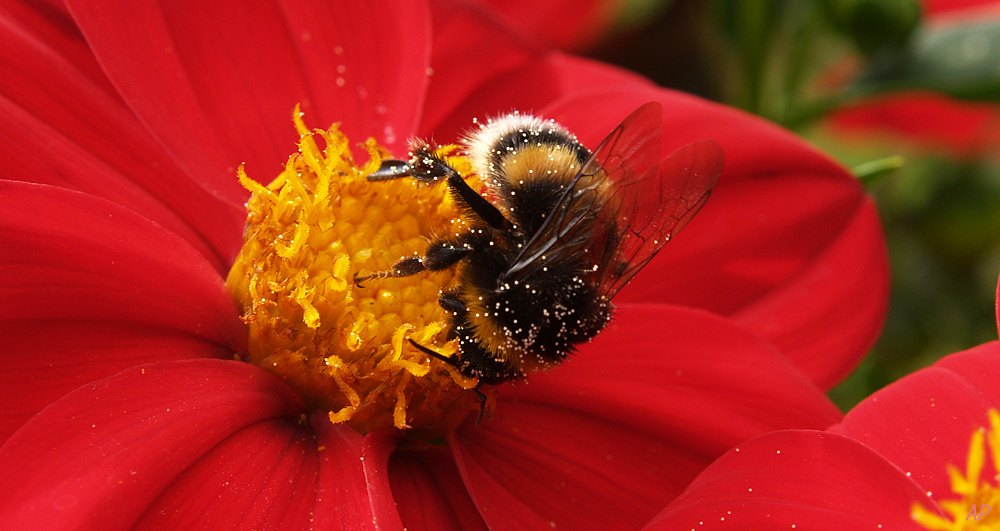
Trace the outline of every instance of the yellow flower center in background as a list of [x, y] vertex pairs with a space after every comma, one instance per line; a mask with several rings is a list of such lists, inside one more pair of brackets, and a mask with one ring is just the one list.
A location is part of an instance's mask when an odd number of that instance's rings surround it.
[[[462, 222], [445, 186], [425, 186], [407, 178], [369, 183], [365, 177], [378, 168], [387, 152], [370, 140], [365, 145], [371, 159], [359, 168], [353, 160], [347, 138], [334, 126], [328, 131], [307, 131], [297, 107], [293, 119], [300, 135], [299, 152], [291, 156], [282, 173], [266, 187], [250, 179], [240, 168], [240, 181], [251, 193], [243, 247], [227, 279], [227, 286], [240, 307], [249, 332], [249, 361], [288, 382], [310, 408], [329, 411], [332, 423], [345, 422], [363, 434], [383, 427], [416, 428], [431, 438], [455, 428], [480, 402], [470, 390], [478, 382], [464, 378], [453, 367], [412, 348], [406, 337], [447, 356], [457, 353], [457, 341], [446, 341], [448, 317], [438, 303], [439, 291], [452, 282], [454, 271], [426, 272], [406, 278], [370, 279], [359, 289], [352, 280], [354, 275], [386, 270], [399, 258], [424, 253], [429, 234], [454, 232]], [[446, 156], [456, 149], [451, 145], [440, 152], [464, 176], [471, 166], [464, 158]]]
[[965, 473], [950, 463], [948, 467], [952, 490], [960, 498], [941, 501], [940, 506], [952, 517], [950, 521], [918, 504], [914, 504], [911, 514], [913, 519], [927, 529], [939, 531], [962, 531], [981, 530], [1000, 531], [1000, 478], [994, 476], [986, 479], [981, 478], [988, 449], [995, 470], [1000, 471], [1000, 413], [992, 408], [989, 412], [990, 428], [988, 432], [982, 428], [975, 430], [972, 435]]

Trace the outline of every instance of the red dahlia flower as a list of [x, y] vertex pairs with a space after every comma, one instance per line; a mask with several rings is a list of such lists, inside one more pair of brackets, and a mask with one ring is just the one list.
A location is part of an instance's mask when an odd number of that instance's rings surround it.
[[995, 341], [949, 356], [880, 390], [851, 410], [840, 423], [825, 431], [789, 430], [771, 433], [739, 445], [710, 466], [645, 529], [732, 529], [783, 530], [792, 528], [818, 530], [868, 529], [961, 531], [977, 529], [996, 530], [1000, 524], [1000, 443], [1000, 342]]
[[[0, 326], [5, 352], [0, 378], [0, 512], [0, 527], [19, 529], [314, 529], [638, 528], [712, 460], [740, 440], [787, 426], [823, 429], [840, 416], [821, 393], [850, 370], [873, 340], [885, 309], [887, 279], [883, 240], [872, 204], [844, 170], [787, 133], [746, 114], [663, 89], [609, 66], [526, 46], [476, 12], [448, 2], [287, 2], [249, 7], [239, 2], [133, 4], [126, 10], [90, 0], [35, 9], [13, 2], [0, 7], [3, 179], [0, 186]], [[398, 154], [412, 134], [449, 142], [475, 118], [519, 108], [560, 120], [591, 147], [629, 112], [650, 99], [665, 105], [664, 152], [701, 138], [715, 138], [726, 148], [727, 169], [708, 207], [618, 298], [617, 320], [563, 368], [499, 390], [495, 418], [477, 427], [472, 420], [430, 442], [391, 427], [362, 435], [314, 405], [287, 371], [283, 380], [248, 362], [247, 327], [224, 282], [242, 243], [248, 193], [238, 182], [237, 168], [266, 182], [280, 172], [299, 137], [288, 118], [297, 103], [310, 123], [334, 123], [352, 140], [370, 137]]]

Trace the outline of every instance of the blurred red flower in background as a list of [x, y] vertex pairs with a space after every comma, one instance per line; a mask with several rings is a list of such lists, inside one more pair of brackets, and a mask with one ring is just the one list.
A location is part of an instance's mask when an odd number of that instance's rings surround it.
[[[873, 97], [833, 113], [830, 117], [830, 123], [836, 130], [849, 135], [868, 135], [880, 133], [907, 140], [919, 147], [943, 150], [958, 157], [975, 157], [994, 153], [1000, 144], [1000, 108], [993, 103], [965, 101], [934, 92], [913, 90], [897, 92]], [[928, 0], [923, 3], [925, 24], [941, 26], [988, 20], [1000, 20], [1000, 3], [995, 0]]]
[[[872, 203], [844, 170], [793, 136], [750, 115], [661, 88], [616, 68], [524, 44], [479, 11], [449, 2], [289, 2], [249, 6], [238, 2], [133, 4], [127, 10], [88, 0], [38, 8], [8, 1], [0, 7], [0, 107], [4, 167], [0, 187], [0, 331], [6, 353], [0, 364], [0, 461], [4, 469], [25, 471], [0, 479], [0, 519], [6, 527], [53, 529], [298, 528], [447, 529], [560, 527], [579, 529], [638, 528], [726, 448], [764, 432], [791, 427], [823, 429], [840, 417], [822, 393], [849, 372], [873, 342], [885, 313], [888, 280], [883, 238]], [[372, 137], [399, 153], [410, 135], [451, 141], [476, 118], [518, 109], [556, 118], [591, 147], [636, 107], [652, 99], [664, 104], [664, 152], [701, 138], [717, 139], [726, 149], [726, 171], [712, 199], [695, 221], [616, 300], [621, 310], [609, 329], [564, 367], [499, 393], [496, 418], [476, 428], [470, 420], [438, 446], [411, 439], [396, 429], [361, 435], [305, 408], [292, 389], [263, 370], [232, 358], [246, 350], [246, 329], [223, 281], [242, 240], [245, 193], [234, 176], [240, 162], [251, 176], [276, 175], [298, 139], [288, 115], [298, 102], [314, 124], [338, 121], [353, 140]]]

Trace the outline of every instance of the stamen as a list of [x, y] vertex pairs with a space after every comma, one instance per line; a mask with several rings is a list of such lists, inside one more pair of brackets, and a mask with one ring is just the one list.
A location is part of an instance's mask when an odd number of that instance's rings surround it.
[[990, 424], [989, 432], [984, 428], [977, 428], [972, 435], [967, 460], [965, 473], [950, 463], [948, 469], [953, 493], [959, 498], [942, 500], [939, 504], [952, 519], [947, 519], [919, 504], [914, 504], [911, 510], [911, 517], [918, 523], [928, 529], [938, 531], [962, 531], [981, 530], [1000, 531], [1000, 514], [993, 511], [1000, 511], [1000, 478], [996, 475], [985, 479], [981, 477], [985, 463], [986, 453], [988, 449], [996, 472], [1000, 469], [1000, 413], [993, 408], [988, 413]]
[[[291, 155], [282, 173], [267, 186], [257, 183], [239, 168], [240, 183], [251, 192], [243, 247], [227, 279], [227, 286], [243, 312], [242, 319], [248, 325], [250, 361], [280, 377], [294, 389], [309, 407], [328, 410], [332, 422], [344, 422], [363, 433], [384, 427], [413, 428], [433, 438], [455, 427], [470, 412], [479, 409], [479, 401], [470, 390], [478, 383], [462, 376], [446, 363], [433, 359], [403, 340], [409, 337], [447, 356], [457, 355], [457, 341], [447, 341], [448, 316], [437, 302], [439, 293], [453, 282], [454, 271], [424, 272], [406, 277], [381, 278], [377, 272], [386, 270], [401, 257], [424, 253], [429, 235], [462, 230], [459, 212], [443, 186], [422, 186], [410, 178], [370, 183], [366, 179], [390, 154], [370, 140], [363, 145], [370, 159], [362, 165], [355, 164], [346, 136], [337, 129], [309, 131], [297, 108], [292, 118], [300, 135], [299, 152]], [[461, 172], [468, 172], [468, 162], [453, 155], [455, 147], [449, 146], [435, 153]], [[367, 280], [362, 287], [354, 279]]]

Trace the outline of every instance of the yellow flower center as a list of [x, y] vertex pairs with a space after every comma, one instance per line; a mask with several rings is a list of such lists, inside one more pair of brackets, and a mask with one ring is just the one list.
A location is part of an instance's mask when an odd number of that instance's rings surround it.
[[[239, 181], [251, 192], [243, 247], [227, 278], [227, 285], [241, 309], [249, 334], [249, 361], [285, 380], [311, 408], [329, 411], [331, 422], [348, 424], [363, 434], [383, 427], [415, 428], [425, 437], [435, 437], [456, 427], [480, 402], [470, 390], [478, 382], [461, 376], [450, 364], [431, 359], [408, 343], [407, 337], [448, 357], [457, 353], [457, 341], [447, 341], [448, 317], [438, 303], [439, 291], [453, 280], [454, 271], [428, 272], [404, 278], [371, 279], [358, 288], [352, 276], [386, 270], [399, 258], [425, 252], [427, 235], [457, 230], [462, 222], [445, 186], [425, 186], [407, 178], [369, 183], [365, 177], [378, 168], [387, 152], [370, 140], [365, 145], [371, 160], [359, 167], [352, 158], [347, 137], [334, 126], [329, 131], [307, 131], [297, 107], [293, 119], [300, 136], [299, 152], [291, 155], [282, 173], [266, 187], [254, 181], [240, 168]], [[467, 159], [451, 156], [456, 146], [446, 146], [438, 152], [463, 175], [470, 173]]]
[[1000, 531], [1000, 477], [981, 478], [988, 449], [995, 469], [1000, 471], [1000, 413], [992, 408], [989, 412], [990, 428], [988, 432], [982, 427], [974, 431], [971, 439], [965, 474], [952, 464], [947, 465], [953, 493], [958, 495], [958, 499], [945, 500], [940, 502], [941, 507], [951, 516], [951, 520], [945, 519], [919, 504], [914, 504], [911, 511], [912, 518], [927, 529], [941, 531], [964, 531], [979, 530]]

